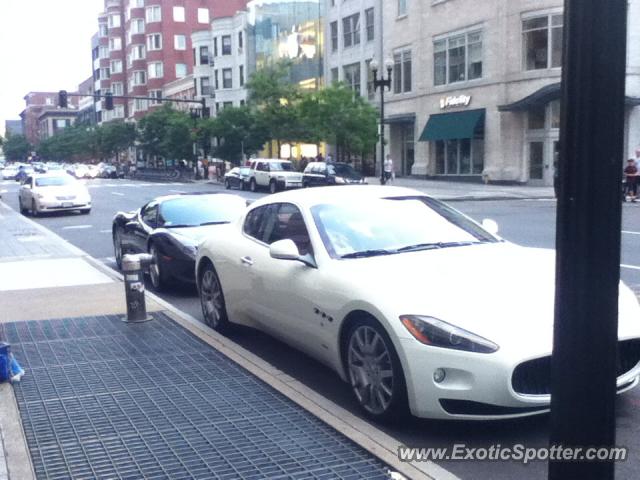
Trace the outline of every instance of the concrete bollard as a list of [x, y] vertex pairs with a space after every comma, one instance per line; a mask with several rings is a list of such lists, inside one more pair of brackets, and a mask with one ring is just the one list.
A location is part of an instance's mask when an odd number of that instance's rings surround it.
[[153, 319], [146, 311], [145, 294], [144, 271], [152, 261], [151, 255], [145, 254], [125, 254], [122, 260], [122, 268], [125, 281], [125, 292], [127, 308], [127, 316], [121, 320], [129, 323], [142, 322]]

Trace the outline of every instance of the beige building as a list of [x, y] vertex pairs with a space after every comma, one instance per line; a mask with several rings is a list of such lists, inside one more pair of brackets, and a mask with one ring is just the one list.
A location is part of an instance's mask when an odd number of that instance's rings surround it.
[[[559, 108], [563, 23], [562, 0], [383, 0], [382, 5], [383, 57], [394, 61], [392, 88], [385, 100], [386, 131], [391, 154], [398, 174], [548, 185], [553, 183], [554, 163], [559, 146]], [[625, 155], [632, 156], [640, 144], [640, 8], [640, 0], [629, 0], [629, 26]]]

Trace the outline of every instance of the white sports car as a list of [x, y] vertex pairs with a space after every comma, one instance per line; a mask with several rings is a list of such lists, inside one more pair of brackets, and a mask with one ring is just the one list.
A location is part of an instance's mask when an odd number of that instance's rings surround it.
[[[373, 418], [391, 417], [407, 410], [419, 417], [480, 419], [516, 417], [549, 411], [550, 357], [553, 336], [555, 264], [553, 251], [516, 246], [499, 238], [495, 222], [485, 220], [482, 226], [443, 203], [414, 190], [385, 186], [349, 186], [299, 190], [273, 195], [254, 202], [238, 222], [225, 227], [227, 231], [205, 241], [198, 250], [196, 274], [205, 322], [219, 331], [234, 323], [260, 328], [327, 364], [348, 382], [362, 409]], [[640, 308], [634, 294], [621, 283], [619, 303], [619, 337], [618, 392], [635, 387], [640, 373]]]

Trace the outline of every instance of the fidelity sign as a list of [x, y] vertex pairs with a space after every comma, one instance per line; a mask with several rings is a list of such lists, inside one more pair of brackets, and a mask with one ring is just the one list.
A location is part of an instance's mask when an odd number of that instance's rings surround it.
[[465, 106], [465, 107], [469, 105], [472, 97], [469, 95], [460, 95], [456, 96], [452, 96], [446, 97], [440, 99], [440, 108], [443, 109], [460, 106]]

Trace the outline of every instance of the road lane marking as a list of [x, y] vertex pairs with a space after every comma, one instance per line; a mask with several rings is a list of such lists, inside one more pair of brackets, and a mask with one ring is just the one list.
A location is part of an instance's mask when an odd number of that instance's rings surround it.
[[636, 235], [640, 235], [640, 232], [632, 231], [626, 231], [622, 230], [622, 233]]
[[123, 196], [126, 194], [119, 192], [110, 192], [114, 195]]
[[626, 268], [636, 270], [640, 270], [640, 266], [636, 266], [632, 265], [621, 264], [620, 267], [622, 268]]
[[73, 226], [68, 226], [62, 227], [63, 230], [74, 229], [86, 229], [93, 228], [93, 225], [71, 225]]

